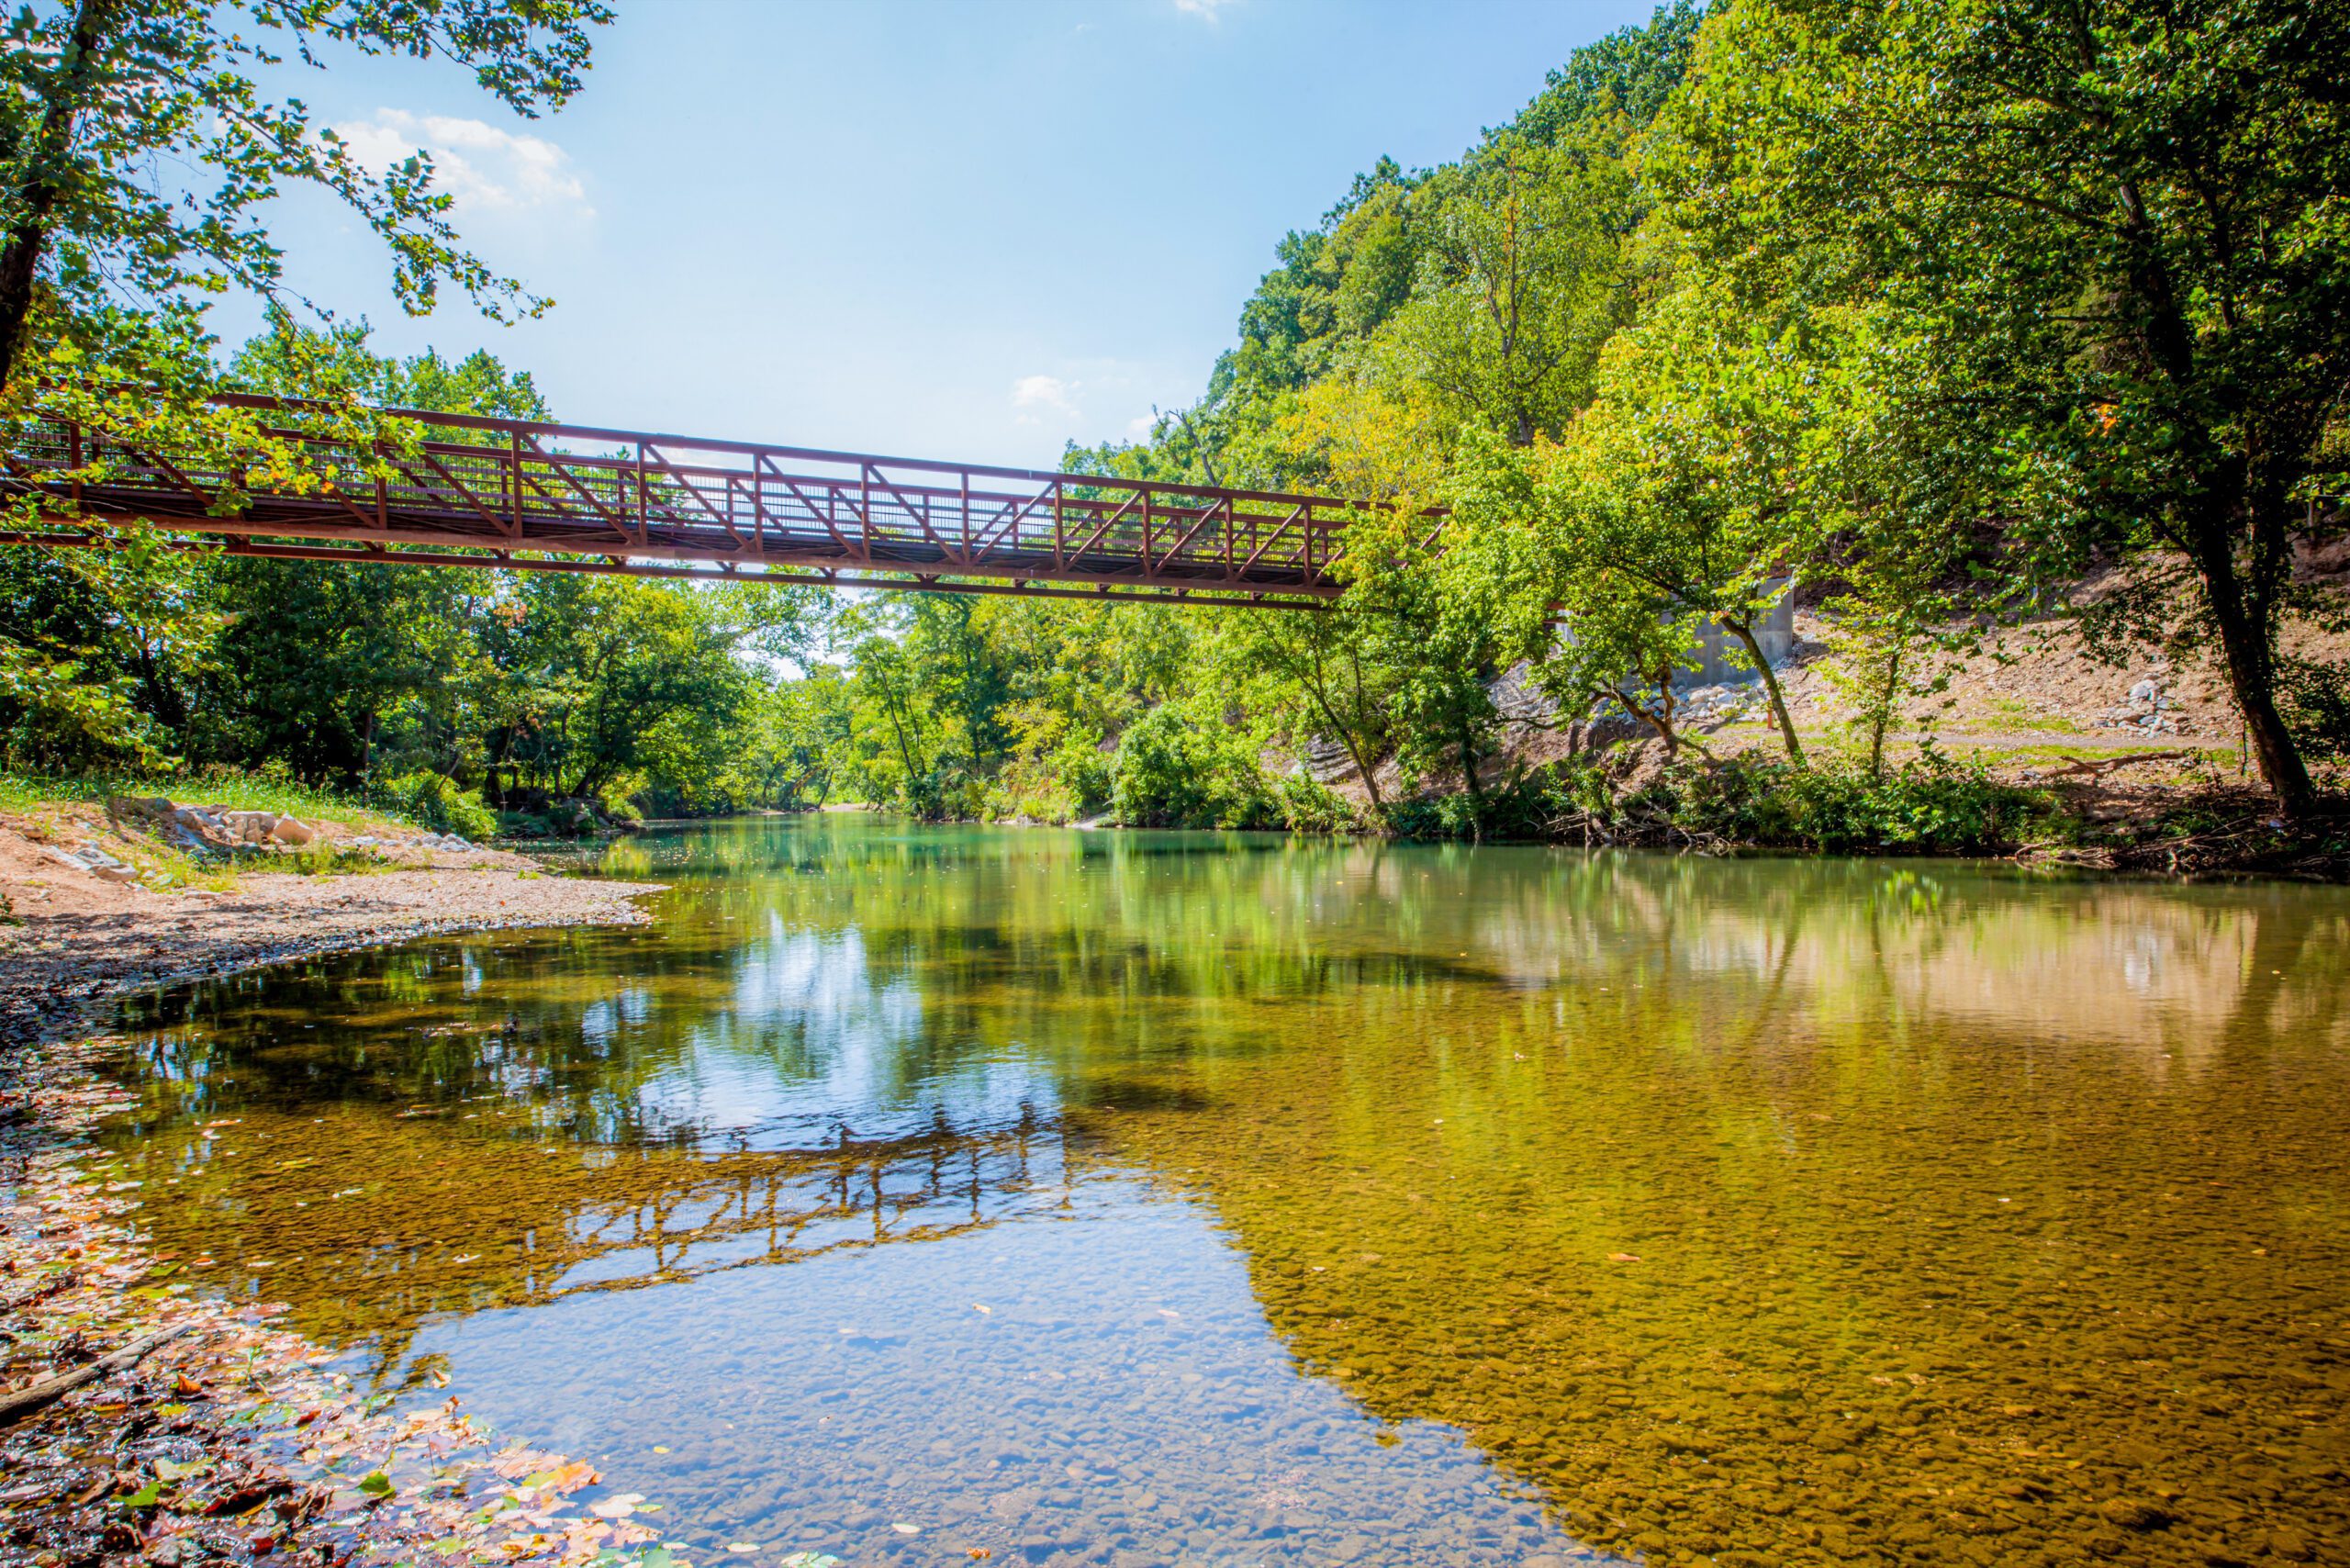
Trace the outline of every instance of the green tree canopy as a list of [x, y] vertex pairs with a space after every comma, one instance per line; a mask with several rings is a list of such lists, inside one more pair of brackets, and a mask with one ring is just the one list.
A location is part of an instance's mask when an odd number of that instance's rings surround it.
[[2311, 780], [2276, 704], [2277, 633], [2296, 602], [2291, 557], [2327, 426], [2341, 420], [2350, 372], [2350, 110], [2340, 82], [2350, 50], [2350, 7], [2290, 0], [1994, 0], [1886, 6], [1852, 0], [1739, 0], [1711, 20], [1650, 162], [1692, 242], [1747, 290], [1844, 301], [1876, 300], [1914, 315], [1934, 344], [1931, 371], [1904, 394], [1946, 445], [2006, 480], [2012, 569], [2069, 574], [2098, 549], [2140, 558], [2139, 607], [2185, 600], [2218, 652], [2265, 777], [2288, 812], [2311, 805]]

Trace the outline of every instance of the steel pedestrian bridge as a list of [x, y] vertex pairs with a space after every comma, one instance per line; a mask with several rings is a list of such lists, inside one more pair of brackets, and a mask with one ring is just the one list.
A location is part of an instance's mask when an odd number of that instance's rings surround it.
[[[1347, 524], [1372, 505], [1328, 497], [939, 462], [406, 409], [371, 409], [355, 435], [312, 406], [226, 396], [214, 402], [253, 413], [265, 442], [300, 456], [296, 474], [263, 483], [229, 458], [196, 465], [60, 418], [34, 416], [9, 442], [0, 489], [38, 499], [41, 526], [0, 531], [0, 542], [54, 547], [107, 548], [120, 524], [138, 521], [169, 532], [175, 546], [263, 558], [566, 571], [1075, 598], [1312, 608], [1338, 596]], [[1430, 543], [1444, 519], [1424, 513]]]

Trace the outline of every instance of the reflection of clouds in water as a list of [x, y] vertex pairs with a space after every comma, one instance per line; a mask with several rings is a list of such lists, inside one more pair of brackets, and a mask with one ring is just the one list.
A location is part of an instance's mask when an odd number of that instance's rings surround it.
[[770, 913], [765, 939], [744, 945], [735, 961], [733, 1012], [740, 1022], [800, 1028], [818, 1049], [853, 1036], [904, 1040], [915, 1035], [922, 1018], [920, 990], [904, 975], [875, 984], [861, 930], [852, 925], [835, 934], [789, 927], [779, 914]]
[[[1048, 1071], [1023, 1058], [974, 1055], [928, 1069], [923, 1058], [924, 1015], [921, 990], [912, 974], [880, 975], [857, 927], [830, 932], [793, 927], [771, 913], [764, 935], [733, 956], [730, 1005], [687, 1028], [678, 1058], [640, 1090], [640, 1105], [650, 1125], [691, 1127], [752, 1147], [787, 1147], [828, 1141], [845, 1130], [857, 1139], [914, 1136], [943, 1121], [966, 1132], [1058, 1114], [1058, 1084]], [[630, 995], [622, 995], [618, 1012], [630, 1024]]]
[[654, 997], [643, 987], [634, 987], [585, 1006], [580, 1015], [578, 1029], [581, 1041], [599, 1054], [609, 1054], [626, 1030], [643, 1025], [654, 1014]]

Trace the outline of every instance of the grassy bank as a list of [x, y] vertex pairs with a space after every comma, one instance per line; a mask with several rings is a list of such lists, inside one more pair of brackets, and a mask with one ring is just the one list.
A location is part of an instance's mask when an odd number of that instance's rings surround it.
[[306, 822], [335, 822], [358, 831], [415, 831], [420, 824], [410, 816], [336, 790], [301, 783], [281, 776], [217, 767], [198, 773], [151, 775], [110, 772], [48, 773], [0, 771], [0, 812], [24, 816], [71, 806], [104, 807], [110, 799], [149, 797], [293, 815]]
[[[413, 818], [336, 791], [267, 775], [210, 769], [201, 774], [60, 773], [0, 772], [0, 875], [30, 887], [75, 885], [86, 875], [47, 857], [47, 850], [84, 855], [95, 850], [129, 868], [140, 886], [159, 890], [195, 889], [222, 893], [236, 888], [241, 876], [264, 871], [316, 876], [381, 871], [402, 863], [354, 842], [362, 838], [397, 843], [412, 842], [428, 830]], [[116, 808], [119, 801], [154, 799], [294, 817], [316, 830], [316, 836], [301, 845], [273, 842], [240, 846], [234, 855], [194, 846], [151, 816]], [[21, 901], [10, 893], [11, 914]]]

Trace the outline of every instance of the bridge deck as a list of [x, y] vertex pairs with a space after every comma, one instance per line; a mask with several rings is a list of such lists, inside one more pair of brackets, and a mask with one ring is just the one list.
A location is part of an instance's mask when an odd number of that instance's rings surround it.
[[309, 472], [303, 480], [237, 488], [218, 467], [208, 471], [52, 420], [14, 441], [6, 484], [50, 500], [49, 529], [0, 533], [0, 541], [60, 546], [103, 545], [107, 523], [137, 519], [176, 532], [220, 537], [232, 553], [290, 558], [595, 571], [678, 577], [734, 575], [851, 585], [1265, 604], [1316, 604], [1338, 595], [1346, 524], [1362, 505], [1333, 498], [975, 465], [408, 410], [379, 410], [399, 440], [355, 439], [297, 426], [297, 412], [264, 398], [219, 399], [261, 413], [265, 432], [307, 453]]

